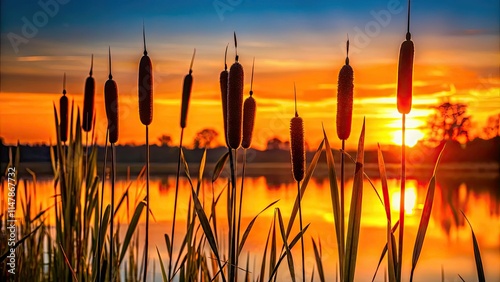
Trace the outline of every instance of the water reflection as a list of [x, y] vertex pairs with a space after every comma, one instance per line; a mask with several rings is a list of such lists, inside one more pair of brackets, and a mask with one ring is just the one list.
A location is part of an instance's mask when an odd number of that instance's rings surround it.
[[[420, 260], [415, 275], [418, 281], [434, 281], [440, 279], [442, 265], [448, 281], [456, 281], [457, 272], [467, 281], [476, 279], [474, 260], [470, 230], [461, 215], [460, 210], [467, 214], [472, 224], [480, 246], [487, 279], [496, 282], [500, 277], [500, 207], [499, 177], [486, 177], [479, 174], [471, 177], [461, 179], [456, 176], [448, 177], [438, 177], [431, 219]], [[309, 278], [315, 264], [310, 237], [321, 238], [324, 263], [328, 281], [333, 281], [337, 262], [337, 254], [330, 195], [329, 180], [324, 177], [311, 179], [303, 200], [304, 222], [311, 224], [307, 232], [306, 259]], [[385, 243], [385, 215], [383, 206], [368, 182], [365, 180], [358, 261], [356, 276], [358, 281], [370, 281]], [[296, 187], [289, 174], [279, 174], [271, 176], [248, 177], [245, 181], [245, 196], [242, 213], [243, 227], [263, 208], [273, 201], [279, 199], [278, 205], [287, 221], [296, 196]], [[151, 187], [151, 208], [155, 218], [151, 228], [151, 252], [156, 252], [156, 246], [166, 258], [166, 250], [163, 234], [170, 232], [175, 188], [175, 176], [152, 178]], [[427, 180], [423, 178], [408, 179], [405, 206], [406, 221], [403, 271], [409, 276], [409, 272], [413, 246], [427, 190]], [[272, 208], [262, 214], [256, 222], [247, 242], [243, 253], [250, 253], [251, 261], [259, 265], [273, 213]], [[182, 178], [180, 182], [177, 238], [184, 232], [190, 192], [187, 179]], [[223, 192], [221, 199], [224, 199], [227, 186], [227, 178], [222, 178], [213, 183], [208, 179], [204, 179], [201, 192], [206, 203], [210, 203], [213, 196]], [[130, 186], [130, 202], [131, 206], [144, 196], [144, 183], [140, 181], [131, 181], [121, 180], [117, 185], [118, 194], [122, 193]], [[45, 207], [52, 205], [54, 192], [51, 180], [47, 179], [38, 181], [36, 195], [38, 203]], [[392, 211], [394, 218], [398, 217], [399, 205], [399, 179], [393, 178], [388, 180]], [[225, 217], [227, 213], [224, 200], [216, 208], [221, 231], [219, 236], [223, 236], [227, 229]], [[352, 184], [352, 179], [347, 179], [346, 200], [349, 204]], [[373, 176], [372, 180], [381, 195], [381, 181]], [[118, 220], [124, 225], [127, 221], [127, 215], [121, 213]], [[376, 280], [383, 281], [383, 270]], [[282, 279], [286, 279], [286, 271], [281, 271]], [[109, 195], [105, 193], [105, 201], [109, 202]], [[108, 181], [105, 190], [109, 191]], [[140, 225], [141, 232], [145, 229]], [[295, 226], [294, 233], [299, 229]]]

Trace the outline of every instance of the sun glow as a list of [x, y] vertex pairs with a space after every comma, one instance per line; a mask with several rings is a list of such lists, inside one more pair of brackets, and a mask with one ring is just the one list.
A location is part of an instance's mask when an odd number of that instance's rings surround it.
[[[424, 136], [424, 134], [421, 130], [417, 129], [407, 129], [405, 133], [405, 140], [406, 146], [412, 147], [416, 145], [420, 139], [421, 140]], [[397, 130], [393, 132], [393, 142], [398, 145], [402, 145], [402, 130]]]
[[[408, 214], [413, 214], [414, 210], [416, 206], [417, 198], [416, 188], [414, 187], [406, 187], [405, 194], [405, 213]], [[394, 191], [392, 195], [391, 196], [391, 207], [392, 211], [396, 211], [399, 212], [400, 210], [400, 191], [398, 190], [399, 191]]]

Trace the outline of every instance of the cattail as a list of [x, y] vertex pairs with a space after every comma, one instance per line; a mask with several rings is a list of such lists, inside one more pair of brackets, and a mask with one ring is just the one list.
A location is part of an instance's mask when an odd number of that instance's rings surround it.
[[243, 101], [244, 73], [242, 65], [238, 62], [237, 45], [236, 35], [234, 34], [236, 52], [235, 63], [231, 66], [228, 78], [227, 108], [227, 139], [229, 147], [236, 150], [240, 145], [242, 137], [242, 111]]
[[304, 127], [302, 118], [298, 116], [297, 108], [296, 95], [296, 91], [294, 86], [295, 96], [295, 117], [291, 118], [290, 129], [290, 144], [291, 152], [292, 170], [294, 178], [297, 182], [301, 181], [304, 177], [305, 165], [305, 148], [304, 131]]
[[245, 149], [248, 149], [251, 145], [253, 130], [255, 121], [256, 107], [256, 103], [253, 97], [253, 89], [252, 91], [253, 84], [254, 64], [255, 58], [252, 65], [251, 85], [250, 88], [249, 97], [245, 101], [243, 107], [243, 134], [241, 146]]
[[118, 115], [118, 91], [116, 82], [112, 79], [111, 68], [111, 59], [110, 48], [109, 50], [109, 67], [110, 71], [109, 73], [108, 80], [106, 81], [104, 90], [105, 100], [106, 114], [108, 121], [109, 138], [109, 142], [113, 144], [117, 142], [118, 138], [118, 128], [119, 124]]
[[338, 81], [337, 104], [337, 117], [336, 115], [337, 134], [339, 139], [344, 140], [348, 139], [350, 135], [351, 129], [352, 118], [353, 104], [353, 91], [354, 87], [353, 80], [353, 70], [349, 63], [349, 59], [348, 55], [349, 49], [349, 40], [347, 40], [347, 55], [345, 61], [345, 65], [341, 69], [339, 73]]
[[83, 116], [82, 127], [85, 132], [89, 132], [92, 128], [94, 113], [94, 108], [95, 86], [95, 82], [92, 76], [93, 70], [93, 53], [91, 56], [91, 65], [89, 75], [86, 80], [85, 85], [84, 93], [84, 97]]
[[63, 93], [62, 91], [63, 96], [60, 99], [60, 138], [62, 142], [66, 142], [67, 141], [68, 131], [68, 99], [66, 95], [65, 82], [66, 84], [66, 75], [64, 72], [63, 85]]
[[406, 35], [406, 40], [402, 44], [400, 50], [399, 62], [398, 69], [398, 76], [397, 99], [397, 106], [399, 113], [404, 114], [410, 113], [412, 104], [412, 81], [413, 69], [414, 49], [414, 45], [411, 39], [411, 34], [409, 30], [410, 26], [410, 9], [408, 6], [408, 27]]
[[139, 110], [140, 119], [143, 125], [150, 125], [152, 121], [153, 115], [153, 80], [152, 63], [146, 49], [146, 45], [144, 27], [143, 25], [143, 29], [144, 51], [143, 56], [140, 61], [139, 68], [138, 88]]
[[190, 66], [189, 73], [185, 76], [183, 84], [182, 100], [181, 111], [181, 118], [180, 122], [181, 128], [185, 128], [186, 126], [187, 117], [189, 104], [193, 81], [192, 72], [192, 68], [196, 52], [196, 48], [194, 50]]
[[224, 134], [224, 138], [227, 146], [228, 146], [227, 137], [227, 104], [228, 82], [228, 77], [229, 73], [227, 70], [227, 65], [226, 61], [227, 57], [227, 53], [228, 45], [226, 47], [224, 61], [224, 69], [220, 74], [220, 80], [221, 98], [222, 104], [223, 118]]

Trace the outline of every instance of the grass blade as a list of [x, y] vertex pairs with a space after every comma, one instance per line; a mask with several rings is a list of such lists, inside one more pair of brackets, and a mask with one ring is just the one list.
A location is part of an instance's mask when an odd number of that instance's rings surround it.
[[360, 223], [361, 219], [362, 203], [363, 190], [364, 152], [365, 126], [365, 122], [364, 120], [359, 140], [354, 180], [351, 201], [351, 205], [349, 215], [349, 220], [347, 230], [344, 273], [344, 281], [354, 281], [358, 245], [359, 241]]
[[437, 167], [440, 161], [442, 154], [444, 150], [444, 146], [443, 146], [436, 162], [435, 165], [433, 174], [429, 183], [426, 197], [417, 235], [414, 246], [412, 260], [412, 265], [410, 277], [410, 282], [413, 281], [413, 276], [423, 245], [427, 228], [430, 220], [431, 210], [432, 212], [433, 201], [436, 183], [436, 175]]
[[462, 214], [466, 220], [471, 230], [473, 242], [474, 254], [476, 265], [477, 272], [478, 276], [478, 281], [483, 282], [485, 281], [485, 277], [483, 265], [480, 252], [479, 246], [474, 232], [472, 226], [470, 222], [463, 211], [461, 211]]
[[242, 237], [238, 250], [238, 255], [240, 254], [242, 250], [248, 236], [255, 222], [259, 215], [278, 202], [280, 200], [275, 200], [275, 201], [271, 203], [258, 213], [251, 221], [245, 230], [245, 231]]
[[325, 150], [328, 169], [328, 173], [330, 185], [330, 191], [334, 220], [335, 229], [339, 259], [340, 269], [343, 270], [344, 262], [344, 249], [345, 243], [342, 239], [343, 237], [341, 233], [340, 218], [341, 217], [340, 208], [339, 189], [338, 187], [333, 154], [325, 131], [323, 130], [324, 137], [325, 143]]
[[225, 153], [217, 162], [214, 168], [213, 174], [212, 177], [212, 182], [214, 182], [218, 179], [226, 164], [229, 157], [229, 152], [225, 152]]
[[288, 263], [289, 270], [291, 277], [292, 281], [294, 282], [296, 281], [295, 276], [295, 272], [293, 258], [287, 241], [287, 237], [285, 231], [283, 221], [280, 210], [279, 208], [275, 209], [277, 210], [278, 217], [282, 238], [286, 253], [286, 255]]
[[[323, 271], [322, 257], [321, 250], [318, 250], [318, 248], [316, 244], [314, 239], [312, 238], [313, 247], [315, 256], [316, 264], [317, 264], [318, 274], [321, 282], [325, 282], [324, 269]], [[322, 243], [319, 240], [319, 244], [320, 244]], [[314, 279], [310, 280], [313, 281], [313, 280]], [[313, 276], [314, 278], [314, 273]], [[320, 246], [321, 249], [321, 245]]]
[[132, 218], [127, 229], [127, 231], [122, 245], [122, 249], [120, 255], [118, 263], [118, 267], [120, 265], [123, 260], [125, 256], [125, 254], [129, 246], [130, 242], [138, 224], [141, 217], [142, 211], [144, 208], [146, 204], [145, 203], [145, 198], [143, 201], [139, 202], [135, 210]]
[[194, 202], [194, 206], [199, 219], [203, 230], [211, 248], [218, 262], [221, 273], [222, 280], [225, 282], [226, 280], [222, 270], [223, 269], [221, 264], [216, 242], [212, 230], [211, 230], [209, 221], [199, 199], [192, 186], [191, 187], [192, 197]]
[[158, 247], [156, 247], [157, 252], [162, 274], [162, 278], [164, 282], [168, 281], [167, 276], [167, 274], [161, 257]]

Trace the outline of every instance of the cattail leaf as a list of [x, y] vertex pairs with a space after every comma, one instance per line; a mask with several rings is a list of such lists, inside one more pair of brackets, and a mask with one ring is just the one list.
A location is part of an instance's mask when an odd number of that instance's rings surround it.
[[222, 266], [220, 261], [220, 257], [218, 251], [217, 244], [205, 212], [193, 187], [191, 187], [191, 191], [195, 209], [201, 224], [202, 228], [212, 250], [216, 258], [220, 268], [223, 281], [226, 281], [225, 277], [222, 272]]
[[250, 222], [244, 232], [238, 249], [238, 255], [240, 254], [243, 248], [247, 238], [255, 222], [259, 215], [278, 202], [280, 200], [275, 200], [275, 201], [271, 203], [268, 205], [257, 214]]
[[292, 281], [294, 282], [296, 281], [295, 276], [295, 272], [293, 259], [291, 251], [287, 241], [287, 237], [285, 231], [283, 221], [280, 210], [281, 209], [277, 208], [277, 212], [280, 230], [280, 231], [285, 249], [288, 263], [288, 266]]
[[122, 248], [120, 254], [118, 262], [119, 266], [122, 262], [124, 258], [128, 248], [133, 235], [134, 235], [137, 226], [141, 217], [142, 212], [144, 208], [146, 205], [145, 201], [147, 200], [145, 198], [143, 201], [139, 202], [135, 209], [134, 213], [130, 222], [128, 226], [124, 240], [122, 244]]
[[227, 152], [222, 156], [220, 157], [215, 166], [214, 169], [212, 177], [212, 183], [216, 181], [219, 177], [226, 164], [229, 157], [229, 152]]
[[320, 251], [319, 251], [315, 241], [312, 237], [312, 241], [315, 257], [316, 263], [318, 271], [318, 274], [321, 282], [325, 282], [325, 277], [323, 268], [322, 257]]
[[[301, 183], [301, 199], [302, 199], [305, 193], [305, 191], [312, 176], [314, 172], [322, 152], [323, 144], [324, 146], [324, 141], [322, 141], [318, 147], [310, 163], [305, 176]], [[293, 226], [294, 221], [298, 212], [298, 208], [299, 206], [298, 201], [299, 197], [296, 197], [290, 216], [289, 222], [287, 228], [287, 237], [288, 237], [290, 233]]]
[[485, 281], [485, 278], [484, 269], [481, 257], [479, 246], [474, 232], [472, 226], [470, 222], [463, 211], [461, 210], [462, 215], [463, 215], [467, 222], [471, 230], [473, 244], [474, 254], [477, 272], [478, 277], [478, 281], [483, 282]]
[[161, 255], [160, 254], [158, 247], [156, 247], [157, 252], [159, 261], [160, 263], [161, 270], [162, 276], [163, 281], [168, 281], [166, 272]]
[[264, 282], [264, 280], [266, 265], [267, 251], [269, 243], [270, 237], [272, 230], [273, 226], [273, 222], [271, 222], [271, 226], [270, 226], [266, 240], [266, 243], [264, 249], [263, 256], [261, 262], [260, 273], [258, 281], [260, 282]]
[[343, 271], [344, 261], [344, 242], [342, 242], [341, 230], [340, 221], [341, 215], [340, 206], [339, 191], [335, 169], [335, 163], [332, 151], [325, 130], [323, 129], [325, 148], [326, 157], [328, 169], [328, 173], [330, 186], [330, 191], [333, 213], [335, 229], [337, 244], [339, 259], [340, 270], [341, 268]]
[[347, 230], [344, 273], [344, 281], [354, 281], [354, 278], [359, 238], [362, 205], [363, 187], [364, 165], [364, 150], [365, 128], [365, 122], [364, 120], [359, 140], [358, 147], [355, 172], [353, 186], [349, 216], [349, 220]]
[[277, 263], [276, 259], [277, 251], [277, 247], [276, 226], [276, 216], [273, 217], [272, 230], [271, 249], [270, 253], [269, 266], [269, 282], [272, 282], [273, 272], [277, 271], [278, 266]]
[[[387, 252], [389, 251], [389, 257], [389, 261], [393, 260], [397, 256], [395, 250], [396, 252], [395, 246], [394, 233], [397, 228], [399, 224], [398, 220], [395, 225], [391, 228], [389, 226], [389, 234], [388, 238], [389, 244], [387, 243], [385, 244], [380, 257], [374, 274], [372, 280], [372, 282], [375, 280], [377, 273], [382, 262]], [[395, 276], [394, 268], [395, 264], [393, 264], [393, 268], [394, 276], [391, 276], [390, 280], [388, 281], [396, 281]], [[391, 248], [391, 251], [388, 250]]]
[[417, 235], [414, 246], [412, 260], [412, 265], [410, 277], [410, 281], [413, 281], [413, 276], [423, 245], [427, 228], [429, 223], [432, 209], [435, 189], [436, 183], [436, 171], [445, 147], [443, 146], [441, 150], [435, 165], [433, 174], [428, 185], [427, 193], [418, 230]]

